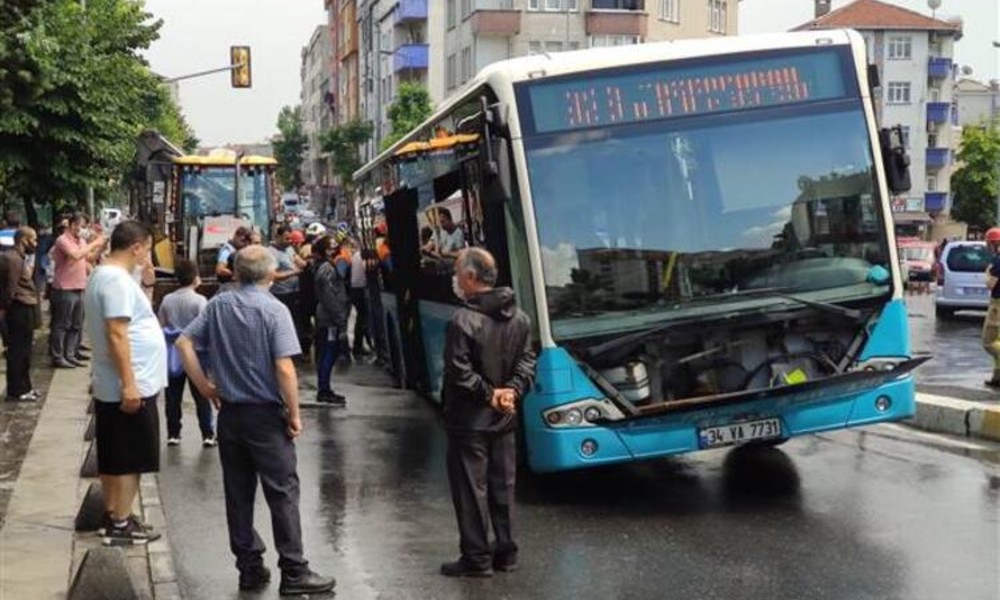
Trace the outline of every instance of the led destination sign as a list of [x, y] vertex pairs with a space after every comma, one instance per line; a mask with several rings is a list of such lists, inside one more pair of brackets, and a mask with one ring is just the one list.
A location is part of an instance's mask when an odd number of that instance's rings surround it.
[[845, 85], [840, 53], [833, 50], [752, 60], [719, 62], [697, 67], [671, 68], [667, 67], [636, 72], [603, 72], [593, 77], [530, 84], [528, 91], [535, 133], [546, 133], [698, 115], [786, 105], [839, 98], [845, 96]]

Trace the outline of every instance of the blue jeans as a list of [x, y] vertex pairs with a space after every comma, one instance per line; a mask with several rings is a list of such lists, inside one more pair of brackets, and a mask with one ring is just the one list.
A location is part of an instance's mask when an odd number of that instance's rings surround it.
[[331, 374], [341, 348], [340, 331], [335, 327], [317, 327], [316, 331], [315, 342], [317, 357], [317, 386], [319, 392], [331, 392]]

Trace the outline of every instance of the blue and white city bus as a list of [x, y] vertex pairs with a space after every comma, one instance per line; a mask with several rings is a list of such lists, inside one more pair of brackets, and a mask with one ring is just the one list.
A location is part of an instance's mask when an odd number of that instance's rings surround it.
[[357, 205], [368, 245], [387, 228], [389, 253], [382, 297], [394, 371], [402, 383], [439, 400], [445, 325], [458, 304], [450, 289], [456, 247], [484, 246], [498, 257], [502, 285], [511, 285], [534, 324], [539, 359], [536, 384], [519, 409], [527, 466], [545, 472], [619, 463], [736, 444], [777, 444], [793, 436], [906, 418], [914, 413], [913, 369], [926, 359], [912, 356], [888, 195], [908, 188], [907, 160], [898, 128], [877, 130], [871, 97], [877, 73], [867, 67], [863, 38], [851, 31], [824, 31], [661, 43], [528, 56], [488, 65], [425, 123], [356, 173]]

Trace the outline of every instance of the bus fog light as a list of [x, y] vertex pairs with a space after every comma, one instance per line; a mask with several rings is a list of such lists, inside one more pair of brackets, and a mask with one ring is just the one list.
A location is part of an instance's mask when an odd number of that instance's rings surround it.
[[598, 450], [598, 446], [597, 442], [591, 439], [587, 439], [582, 442], [581, 447], [581, 453], [585, 456], [591, 456], [595, 454]]
[[565, 412], [564, 418], [566, 425], [572, 426], [579, 425], [583, 419], [583, 415], [579, 408], [572, 408]]
[[877, 397], [875, 401], [875, 407], [877, 411], [882, 413], [886, 412], [890, 409], [892, 405], [892, 401], [890, 397], [885, 395]]
[[594, 422], [602, 418], [603, 415], [600, 409], [594, 406], [586, 408], [584, 412], [584, 419], [588, 422]]

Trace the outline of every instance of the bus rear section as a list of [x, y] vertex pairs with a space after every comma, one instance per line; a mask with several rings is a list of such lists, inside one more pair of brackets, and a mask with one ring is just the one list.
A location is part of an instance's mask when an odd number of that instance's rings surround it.
[[[842, 32], [800, 47], [732, 53], [539, 77], [515, 84], [531, 216], [536, 234], [543, 332], [537, 386], [522, 406], [528, 463], [536, 471], [566, 470], [747, 443], [779, 443], [793, 436], [906, 418], [914, 413], [913, 369], [925, 359], [912, 357], [885, 181], [892, 146], [880, 147], [864, 78], [859, 77], [861, 39]], [[891, 180], [905, 186], [905, 173], [892, 172]]]

